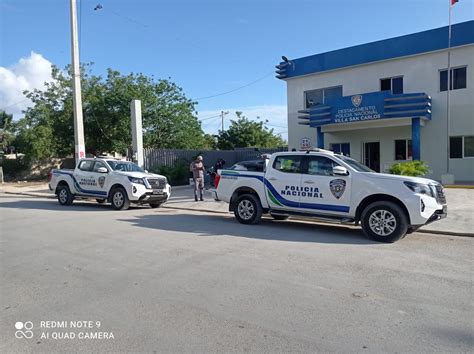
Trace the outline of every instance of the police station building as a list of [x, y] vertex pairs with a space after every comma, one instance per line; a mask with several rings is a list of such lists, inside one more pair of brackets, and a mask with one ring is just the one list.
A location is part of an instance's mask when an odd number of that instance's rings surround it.
[[[448, 26], [403, 36], [281, 62], [277, 67], [277, 78], [287, 82], [288, 120], [288, 132], [289, 148], [298, 150], [313, 147], [325, 148], [348, 155], [377, 171], [386, 172], [393, 163], [411, 160], [421, 160], [427, 163], [431, 171], [428, 177], [438, 180], [449, 171], [454, 177], [457, 183], [474, 182], [474, 20], [453, 25], [450, 53], [450, 63], [449, 122], [448, 118]], [[450, 150], [448, 162], [448, 141]], [[449, 126], [449, 139], [447, 132]]]

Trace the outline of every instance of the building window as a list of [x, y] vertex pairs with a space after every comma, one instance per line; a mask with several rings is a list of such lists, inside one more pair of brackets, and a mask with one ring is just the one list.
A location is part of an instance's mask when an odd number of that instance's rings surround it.
[[305, 108], [307, 109], [318, 105], [325, 104], [327, 100], [329, 100], [333, 98], [342, 97], [342, 86], [335, 87], [327, 88], [305, 91]]
[[332, 143], [331, 145], [331, 149], [333, 152], [342, 154], [345, 156], [350, 156], [350, 144], [348, 143]]
[[391, 91], [392, 94], [403, 94], [403, 77], [393, 77], [391, 78], [385, 78], [380, 80], [380, 90], [383, 91]]
[[[462, 89], [467, 87], [467, 67], [456, 68], [450, 69], [451, 76], [450, 79], [450, 90]], [[447, 85], [448, 87], [447, 81], [448, 77], [447, 76], [447, 70], [440, 70], [440, 92], [447, 91]]]
[[412, 152], [412, 140], [408, 139], [405, 139], [401, 140], [395, 140], [395, 160], [411, 160], [413, 159]]
[[459, 136], [457, 137], [450, 137], [450, 158], [456, 159], [461, 158], [474, 157], [474, 136]]

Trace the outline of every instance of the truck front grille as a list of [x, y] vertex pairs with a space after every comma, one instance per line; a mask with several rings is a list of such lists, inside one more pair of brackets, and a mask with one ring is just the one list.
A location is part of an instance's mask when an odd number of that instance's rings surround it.
[[446, 199], [443, 187], [441, 184], [437, 184], [435, 185], [436, 191], [436, 198], [439, 204], [444, 204], [446, 203]]
[[152, 189], [164, 189], [166, 186], [166, 179], [162, 178], [148, 178], [147, 180], [149, 184]]

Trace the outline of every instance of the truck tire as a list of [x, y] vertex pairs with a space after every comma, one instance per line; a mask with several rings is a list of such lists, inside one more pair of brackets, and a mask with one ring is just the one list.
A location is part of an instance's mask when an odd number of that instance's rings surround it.
[[152, 208], [156, 208], [160, 207], [163, 203], [149, 203], [150, 207]]
[[74, 197], [69, 188], [67, 185], [59, 185], [57, 189], [57, 194], [58, 202], [62, 205], [70, 205], [73, 203]]
[[245, 194], [238, 197], [235, 203], [234, 213], [236, 218], [240, 223], [245, 224], [255, 224], [259, 222], [262, 215], [263, 209], [259, 200], [255, 195], [249, 194]]
[[112, 190], [110, 199], [111, 201], [112, 208], [115, 210], [126, 210], [129, 208], [130, 204], [127, 193], [124, 188], [120, 187], [118, 187], [113, 190]]
[[408, 228], [408, 220], [406, 215], [402, 208], [393, 202], [385, 201], [377, 201], [367, 206], [362, 213], [361, 220], [361, 225], [364, 232], [368, 237], [380, 242], [392, 243], [402, 238], [406, 235]]

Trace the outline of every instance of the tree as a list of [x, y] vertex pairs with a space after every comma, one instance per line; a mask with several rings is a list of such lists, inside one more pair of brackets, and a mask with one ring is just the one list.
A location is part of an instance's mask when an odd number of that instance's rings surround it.
[[[159, 80], [140, 74], [123, 75], [109, 68], [105, 78], [90, 74], [90, 64], [81, 66], [84, 127], [86, 151], [95, 155], [105, 152], [124, 152], [131, 144], [130, 100], [141, 99], [145, 147], [174, 148], [203, 148], [208, 144], [195, 113], [195, 102], [186, 98], [181, 88], [169, 80]], [[55, 156], [65, 156], [74, 153], [74, 144], [72, 86], [71, 72], [69, 66], [64, 72], [53, 66], [52, 73], [53, 81], [46, 84], [45, 91], [35, 90], [24, 93], [34, 104], [25, 113], [25, 117], [19, 121], [17, 131], [19, 148], [25, 153], [40, 159]]]
[[281, 136], [274, 133], [273, 129], [269, 129], [265, 127], [263, 122], [258, 122], [252, 121], [242, 115], [242, 112], [236, 112], [237, 120], [231, 120], [231, 125], [228, 130], [219, 132], [217, 136], [217, 147], [220, 149], [229, 149], [249, 147], [260, 147], [264, 148], [279, 147], [287, 145], [286, 141]]
[[14, 130], [13, 115], [9, 114], [2, 110], [0, 110], [0, 151], [4, 152], [8, 152], [10, 146], [14, 139]]

